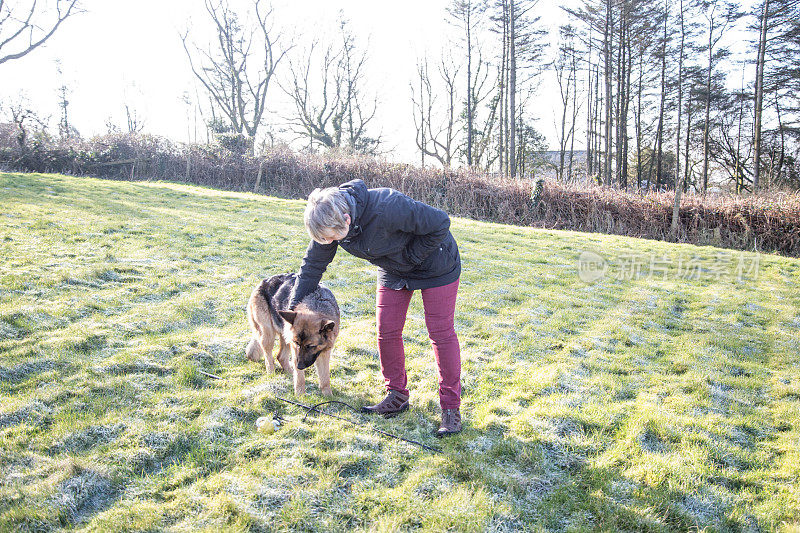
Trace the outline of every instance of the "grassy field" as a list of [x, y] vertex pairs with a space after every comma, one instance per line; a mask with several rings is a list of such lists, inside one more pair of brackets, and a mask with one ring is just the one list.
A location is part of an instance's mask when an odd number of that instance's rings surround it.
[[[800, 260], [593, 234], [540, 230], [455, 219], [452, 227], [465, 261], [456, 320], [462, 347], [464, 433], [441, 442], [432, 437], [439, 418], [435, 371], [418, 295], [414, 298], [405, 331], [412, 409], [394, 420], [369, 420], [370, 425], [443, 449], [435, 454], [328, 417], [303, 417], [303, 411], [274, 400], [275, 394], [295, 399], [289, 378], [243, 359], [249, 333], [244, 308], [252, 287], [264, 276], [298, 269], [307, 241], [301, 222], [303, 203], [167, 183], [127, 183], [49, 175], [0, 174], [0, 530], [162, 531], [343, 530], [742, 531], [797, 530], [800, 521]], [[374, 267], [340, 251], [324, 278], [343, 308], [342, 331], [331, 363], [334, 398], [358, 406], [382, 397], [374, 332]], [[255, 419], [278, 410], [289, 422], [273, 436], [255, 432]], [[579, 276], [579, 257], [605, 260], [605, 274], [591, 282]], [[304, 403], [323, 401], [312, 370]], [[361, 415], [331, 410], [360, 422]], [[198, 371], [222, 376], [214, 381]]]

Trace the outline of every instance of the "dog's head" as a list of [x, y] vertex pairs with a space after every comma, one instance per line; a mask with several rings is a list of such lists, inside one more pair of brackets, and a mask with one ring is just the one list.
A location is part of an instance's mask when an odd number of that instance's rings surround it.
[[302, 370], [312, 365], [321, 354], [333, 346], [338, 329], [337, 323], [312, 312], [284, 311], [279, 311], [280, 316], [285, 320], [291, 333], [292, 352], [296, 355], [295, 368]]

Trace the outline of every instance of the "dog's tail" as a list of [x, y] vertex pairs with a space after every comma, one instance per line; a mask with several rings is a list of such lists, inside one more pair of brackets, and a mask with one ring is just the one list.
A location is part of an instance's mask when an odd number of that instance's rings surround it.
[[272, 319], [271, 305], [265, 285], [268, 280], [263, 280], [253, 291], [250, 297], [247, 307], [247, 312], [248, 320], [253, 336], [246, 348], [246, 355], [249, 361], [262, 361], [266, 355], [262, 349], [261, 344], [258, 340], [265, 332], [265, 328], [270, 328]]
[[271, 279], [264, 279], [252, 292], [247, 309], [248, 320], [254, 333], [262, 333], [262, 328], [267, 327], [270, 323], [273, 315], [277, 314], [272, 305], [269, 291], [271, 283]]

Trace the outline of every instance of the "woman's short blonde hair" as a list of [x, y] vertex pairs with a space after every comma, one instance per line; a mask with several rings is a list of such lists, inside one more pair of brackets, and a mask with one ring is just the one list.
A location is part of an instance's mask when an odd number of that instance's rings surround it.
[[317, 188], [309, 195], [304, 215], [304, 222], [307, 231], [314, 241], [321, 242], [325, 241], [325, 234], [343, 232], [348, 226], [348, 222], [344, 219], [345, 215], [350, 215], [350, 207], [344, 193], [336, 186], [323, 189]]

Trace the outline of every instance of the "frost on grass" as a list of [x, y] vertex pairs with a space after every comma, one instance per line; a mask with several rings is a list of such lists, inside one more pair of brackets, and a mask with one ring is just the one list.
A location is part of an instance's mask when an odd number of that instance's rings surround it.
[[[492, 516], [486, 525], [484, 531], [487, 533], [501, 533], [522, 531], [525, 530], [525, 523], [521, 521], [519, 516], [502, 513]], [[538, 515], [534, 515], [533, 513], [527, 512], [526, 515], [526, 519], [530, 520], [538, 518]]]
[[0, 381], [11, 383], [15, 383], [23, 380], [33, 374], [40, 373], [52, 370], [59, 366], [57, 362], [47, 359], [42, 360], [30, 361], [21, 363], [13, 367], [0, 367]]
[[[586, 386], [585, 381], [589, 375], [588, 369], [583, 365], [577, 365], [576, 367], [565, 372], [560, 372], [554, 384], [542, 390], [542, 395], [556, 395], [558, 403], [576, 409], [583, 405], [594, 395], [598, 394], [598, 391]], [[575, 348], [573, 348], [573, 353], [578, 353]]]
[[154, 374], [159, 376], [163, 376], [174, 373], [173, 369], [145, 361], [138, 361], [131, 363], [118, 363], [95, 369], [102, 373], [106, 373], [115, 375], [143, 373], [144, 374]]
[[241, 362], [242, 354], [242, 345], [241, 338], [237, 337], [226, 338], [220, 337], [215, 337], [204, 343], [203, 348], [213, 356], [214, 360], [219, 361], [230, 361]]
[[50, 505], [59, 511], [72, 524], [79, 523], [88, 517], [109, 507], [116, 497], [117, 492], [112, 483], [107, 477], [93, 470], [86, 470], [77, 475], [69, 478], [57, 486], [57, 493], [51, 497]]
[[261, 486], [254, 495], [253, 502], [253, 507], [264, 513], [269, 514], [276, 511], [291, 498], [291, 493], [285, 488], [281, 488], [274, 486]]
[[144, 435], [142, 439], [145, 445], [157, 452], [164, 454], [172, 448], [176, 441], [176, 436], [170, 432], [151, 432]]
[[659, 435], [654, 432], [651, 428], [647, 427], [638, 437], [640, 447], [644, 451], [657, 454], [666, 454], [669, 450], [669, 446]]
[[706, 385], [710, 407], [710, 411], [718, 414], [729, 415], [739, 409], [749, 410], [758, 404], [762, 404], [766, 401], [764, 397], [764, 392], [760, 389], [752, 391], [731, 387], [730, 385], [712, 380], [707, 380]]
[[[231, 444], [233, 439], [237, 433], [237, 429], [228, 421], [224, 421], [213, 416], [209, 416], [207, 421], [199, 434], [199, 439], [215, 445], [226, 444]], [[231, 411], [226, 411], [226, 416], [233, 416]]]
[[66, 276], [63, 280], [59, 288], [63, 290], [68, 290], [70, 286], [83, 287], [87, 288], [100, 289], [103, 287], [102, 283], [94, 281], [75, 278], [70, 276]]
[[4, 321], [0, 321], [0, 340], [13, 339], [20, 337], [24, 334], [24, 330], [15, 326]]
[[637, 484], [624, 478], [614, 480], [609, 483], [607, 495], [614, 502], [623, 506], [627, 506], [636, 499], [636, 493], [639, 488]]
[[109, 269], [96, 273], [96, 276], [99, 280], [107, 282], [119, 282], [124, 280], [124, 277], [120, 275], [117, 271], [112, 269]]
[[717, 490], [713, 487], [708, 489], [703, 488], [696, 492], [689, 494], [685, 494], [677, 503], [677, 508], [686, 513], [697, 523], [707, 527], [712, 526], [721, 527], [726, 511], [734, 504], [729, 493]]
[[144, 447], [138, 448], [120, 457], [124, 464], [137, 473], [145, 472], [151, 473], [175, 463], [179, 460], [179, 456], [189, 448], [191, 444], [189, 437], [183, 433], [163, 431], [159, 432], [150, 432], [143, 435], [141, 440]]
[[35, 400], [29, 404], [11, 413], [0, 413], [0, 428], [8, 427], [25, 423], [34, 426], [42, 426], [49, 423], [52, 412], [52, 408], [39, 400]]
[[188, 359], [195, 361], [203, 367], [208, 367], [213, 366], [216, 362], [215, 357], [210, 353], [205, 351], [199, 350], [193, 351], [189, 356], [188, 354]]
[[25, 485], [29, 483], [39, 475], [35, 471], [42, 462], [40, 457], [33, 454], [19, 455], [9, 450], [3, 450], [0, 454], [0, 487], [7, 487]]
[[[241, 394], [244, 400], [248, 402], [255, 402], [262, 398], [278, 395], [284, 396], [291, 389], [291, 382], [290, 378], [281, 379], [281, 375], [268, 381], [243, 390]], [[258, 367], [263, 370], [263, 364]]]
[[[569, 472], [585, 462], [585, 455], [558, 435], [558, 427], [543, 419], [535, 419], [530, 422], [531, 429], [539, 437], [533, 442], [520, 441], [511, 445], [506, 441], [487, 435], [481, 436], [466, 444], [471, 456], [484, 458], [481, 462], [482, 475], [488, 482], [488, 487], [494, 496], [501, 499], [511, 496], [510, 488], [514, 487], [518, 504], [525, 506], [537, 504], [555, 489], [569, 480]], [[528, 456], [528, 460], [520, 463], [519, 456]]]
[[231, 406], [221, 406], [210, 413], [209, 418], [212, 422], [221, 424], [245, 422], [254, 422], [258, 417], [258, 413], [251, 410], [247, 410]]
[[225, 491], [230, 495], [252, 516], [263, 519], [269, 518], [280, 512], [282, 506], [290, 500], [295, 491], [305, 480], [304, 478], [287, 474], [282, 476], [264, 476], [256, 487], [244, 486], [233, 478]]
[[63, 451], [68, 452], [81, 452], [97, 446], [109, 443], [116, 439], [127, 427], [123, 424], [118, 424], [114, 425], [94, 425], [73, 433], [54, 445], [51, 451], [55, 453]]

